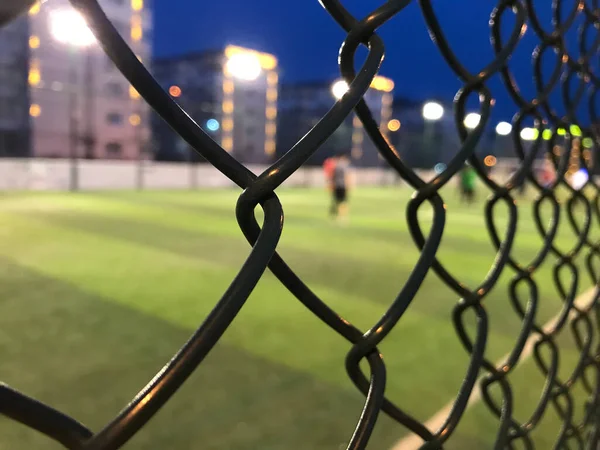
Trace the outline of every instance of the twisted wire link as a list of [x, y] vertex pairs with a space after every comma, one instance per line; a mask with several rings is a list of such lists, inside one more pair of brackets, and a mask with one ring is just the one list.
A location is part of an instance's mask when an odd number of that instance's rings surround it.
[[[339, 0], [320, 0], [325, 10], [347, 34], [339, 53], [340, 72], [350, 89], [299, 142], [259, 176], [253, 174], [216, 143], [163, 91], [117, 32], [96, 0], [70, 0], [73, 6], [85, 15], [101, 46], [134, 88], [190, 146], [243, 190], [236, 205], [236, 219], [251, 248], [243, 265], [208, 317], [167, 364], [112, 421], [95, 433], [71, 418], [7, 386], [0, 383], [0, 413], [41, 432], [71, 449], [115, 449], [121, 447], [165, 404], [204, 359], [236, 317], [267, 267], [307, 309], [350, 343], [345, 365], [349, 377], [365, 398], [363, 409], [348, 442], [347, 449], [365, 449], [381, 411], [424, 440], [421, 449], [440, 449], [456, 430], [479, 378], [482, 400], [499, 422], [492, 448], [535, 448], [531, 435], [550, 406], [562, 422], [554, 448], [596, 448], [600, 440], [600, 241], [593, 241], [590, 230], [600, 225], [600, 185], [591, 177], [580, 190], [573, 188], [568, 178], [574, 158], [592, 174], [592, 158], [583, 149], [583, 139], [592, 138], [595, 155], [600, 144], [600, 122], [595, 111], [600, 81], [596, 60], [600, 43], [600, 11], [597, 0], [553, 0], [551, 30], [546, 30], [534, 0], [500, 0], [490, 13], [490, 40], [495, 57], [476, 73], [466, 69], [446, 37], [430, 0], [418, 0], [433, 42], [462, 85], [455, 97], [454, 119], [461, 145], [444, 172], [427, 182], [405, 164], [380, 131], [363, 97], [377, 73], [385, 53], [384, 42], [375, 31], [402, 12], [411, 0], [388, 0], [360, 19], [353, 16]], [[406, 207], [408, 229], [421, 254], [405, 282], [381, 318], [366, 331], [358, 329], [332, 309], [310, 289], [276, 251], [284, 221], [283, 207], [274, 191], [303, 164], [354, 110], [383, 159], [416, 191]], [[450, 411], [440, 429], [430, 430], [385, 395], [387, 371], [377, 347], [393, 329], [410, 306], [430, 268], [459, 299], [451, 314], [457, 336], [470, 358]], [[496, 255], [486, 276], [475, 286], [467, 286], [437, 256], [445, 226], [446, 210], [441, 191], [468, 161], [491, 194], [483, 209], [486, 227]], [[500, 184], [489, 173], [476, 152], [491, 124], [491, 113], [496, 97], [487, 84], [493, 76], [502, 79], [505, 95], [514, 102], [516, 112], [512, 119], [512, 144], [521, 164], [508, 180]], [[503, 273], [513, 274], [506, 294], [522, 326], [508, 355], [499, 366], [490, 360], [486, 350], [490, 327], [484, 301]], [[515, 398], [509, 378], [533, 338], [533, 362], [545, 379], [538, 402], [525, 422], [514, 415]], [[519, 261], [514, 244], [520, 215], [515, 193], [525, 183], [536, 192], [532, 206], [533, 222], [543, 243], [530, 262]], [[535, 94], [529, 101], [523, 96], [509, 62], [529, 26], [539, 41], [531, 57]], [[555, 321], [546, 328], [539, 320], [540, 288], [537, 275], [544, 264], [552, 264], [555, 296], [563, 303]], [[578, 352], [578, 360], [566, 375], [559, 371], [560, 345], [558, 341], [568, 330]], [[475, 96], [479, 99], [480, 123], [469, 131], [464, 124], [467, 102]], [[571, 390], [579, 383], [589, 395], [582, 420], [576, 422], [578, 405]], [[590, 301], [583, 306], [576, 301], [584, 275], [594, 286]], [[556, 177], [548, 184], [538, 178], [536, 166], [543, 160], [553, 167]], [[426, 234], [417, 214], [426, 202], [433, 213], [433, 221]], [[538, 137], [527, 147], [520, 136], [526, 124], [532, 120]], [[572, 248], [565, 250], [557, 244], [560, 229], [568, 229]], [[354, 67], [355, 53], [362, 45], [369, 51], [361, 68]], [[499, 230], [497, 209], [503, 207], [509, 212], [504, 230]], [[261, 227], [257, 221], [254, 210], [259, 205], [265, 214]], [[546, 74], [543, 61], [554, 56], [554, 67]], [[466, 324], [467, 314], [475, 314], [475, 329]], [[550, 209], [550, 222], [543, 220], [543, 211]], [[361, 361], [367, 361], [368, 374], [361, 369]]]

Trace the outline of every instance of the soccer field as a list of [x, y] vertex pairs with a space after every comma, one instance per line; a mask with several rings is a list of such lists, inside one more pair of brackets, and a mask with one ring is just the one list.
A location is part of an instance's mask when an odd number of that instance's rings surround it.
[[[250, 250], [236, 223], [234, 209], [239, 190], [187, 192], [35, 193], [3, 194], [0, 203], [0, 380], [77, 418], [95, 431], [116, 414], [180, 347], [221, 297]], [[344, 359], [350, 345], [311, 314], [268, 272], [217, 346], [181, 390], [125, 448], [152, 449], [344, 449], [360, 413], [364, 400], [345, 374]], [[352, 196], [350, 224], [342, 227], [326, 217], [329, 199], [323, 190], [283, 190], [280, 195], [286, 216], [280, 252], [292, 268], [330, 306], [364, 331], [375, 322], [399, 292], [419, 254], [408, 232], [405, 217], [409, 188], [361, 189]], [[448, 403], [456, 393], [467, 367], [468, 355], [460, 343], [452, 323], [452, 309], [460, 299], [431, 272], [408, 311], [380, 348], [386, 361], [388, 396], [423, 422]], [[483, 200], [469, 207], [460, 205], [452, 190], [443, 195], [449, 208], [439, 257], [469, 287], [478, 286], [493, 262], [494, 250], [483, 221]], [[507, 268], [498, 285], [483, 301], [491, 321], [486, 353], [492, 362], [506, 354], [513, 346], [521, 324], [509, 301], [507, 283], [514, 274]], [[447, 449], [491, 448], [498, 422], [482, 403], [469, 409]], [[543, 387], [543, 378], [532, 359], [510, 376], [519, 421], [529, 417]], [[0, 419], [0, 449], [55, 448], [46, 439], [6, 419]], [[541, 294], [537, 322], [542, 325], [560, 310], [561, 302], [552, 279], [552, 255], [535, 278]], [[531, 204], [522, 200], [514, 256], [530, 260], [542, 243], [531, 219]], [[369, 448], [386, 449], [407, 434], [404, 428], [381, 415]], [[560, 426], [551, 405], [535, 435], [540, 448], [551, 448]], [[578, 354], [567, 326], [561, 344], [561, 378], [566, 378], [575, 365]], [[565, 216], [561, 218], [558, 246], [568, 248], [575, 238]], [[579, 257], [581, 271], [578, 292], [584, 292], [592, 283]], [[506, 221], [506, 207], [497, 205], [499, 231]], [[578, 420], [583, 415], [583, 395], [578, 395], [575, 406]], [[429, 205], [422, 205], [422, 222], [430, 222]], [[593, 238], [599, 237], [595, 222]]]

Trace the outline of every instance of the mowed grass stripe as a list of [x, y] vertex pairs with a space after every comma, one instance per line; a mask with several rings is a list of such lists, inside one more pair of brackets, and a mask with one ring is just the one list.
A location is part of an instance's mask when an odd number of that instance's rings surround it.
[[[0, 253], [28, 270], [68, 283], [85, 295], [101, 298], [165, 320], [177, 327], [190, 331], [199, 324], [228, 285], [249, 249], [234, 221], [197, 209], [159, 207], [134, 201], [116, 201], [105, 195], [66, 196], [53, 194], [0, 199]], [[296, 224], [290, 218], [284, 230], [282, 253], [316, 292], [344, 316], [364, 329], [373, 324], [404, 283], [412, 264], [406, 262], [410, 251], [417, 253], [411, 240], [404, 246], [390, 239], [371, 239], [372, 231], [365, 232], [338, 228], [322, 220], [314, 225]], [[459, 343], [449, 317], [458, 298], [431, 274], [407, 314], [381, 347], [388, 369], [388, 387], [390, 394], [400, 405], [424, 420], [446, 403], [460, 385], [468, 356]], [[267, 274], [224, 339], [225, 345], [288, 368], [349, 393], [355, 393], [343, 370], [344, 358], [349, 346], [304, 309], [272, 276]], [[487, 297], [485, 303], [491, 322], [488, 355], [492, 360], [506, 352], [513, 342], [519, 323], [508, 301], [505, 276], [498, 288]], [[453, 269], [479, 280], [477, 276], [489, 267], [492, 258], [473, 256], [462, 243], [450, 259]], [[549, 276], [540, 273], [537, 278], [542, 298], [538, 321], [554, 314], [560, 305]], [[369, 192], [369, 211], [377, 210], [389, 200], [384, 193], [378, 206], [376, 197]], [[295, 194], [302, 215], [305, 207], [311, 207], [310, 199]], [[485, 231], [473, 224], [473, 234], [485, 235]], [[27, 296], [29, 285], [16, 286]], [[225, 439], [216, 448], [228, 448]], [[396, 428], [394, 439], [403, 433]], [[479, 248], [480, 244], [473, 242], [470, 248]], [[220, 255], [218, 250], [232, 254]]]
[[[199, 324], [210, 310], [234, 274], [213, 270], [208, 276], [202, 272], [206, 266], [189, 262], [189, 267], [179, 263], [174, 267], [171, 261], [177, 258], [138, 245], [115, 243], [106, 238], [96, 239], [81, 232], [21, 223], [18, 228], [30, 237], [26, 245], [32, 247], [30, 252], [22, 252], [18, 245], [1, 249], [5, 256], [46, 276], [69, 282], [86, 292], [102, 296], [191, 329]], [[348, 344], [324, 326], [271, 277], [265, 277], [234, 325], [226, 334], [225, 341], [254, 353], [317, 376], [322, 379], [351, 388], [343, 369], [343, 357], [349, 348]], [[411, 311], [388, 339], [382, 349], [389, 348], [391, 355], [386, 358], [390, 374], [404, 374], [389, 381], [390, 392], [406, 398], [406, 405], [425, 417], [434, 411], [435, 400], [443, 394], [424, 385], [419, 380], [428, 380], [448, 397], [459, 384], [466, 361], [449, 320], [440, 320]], [[372, 324], [383, 311], [367, 302], [328, 290], [325, 297], [329, 304], [353, 322], [364, 327]], [[147, 261], [161, 261], [169, 271], [147, 271]], [[95, 257], [83, 264], [77, 249], [86, 248]], [[492, 340], [499, 344], [494, 353], [504, 350], [509, 341], [500, 336]], [[438, 353], [443, 356], [438, 359], [440, 370], [433, 370], [428, 358]], [[413, 405], [411, 392], [422, 390], [420, 400]], [[110, 257], [113, 252], [128, 256], [118, 261]], [[63, 241], [68, 239], [72, 243], [66, 250]], [[49, 235], [53, 237], [53, 243], [45, 245]], [[174, 280], [170, 271], [177, 269], [177, 275]], [[116, 278], [124, 281], [120, 283], [110, 283]], [[406, 364], [410, 365], [411, 371], [406, 375]], [[337, 361], [332, 362], [332, 355], [339, 355]], [[416, 348], [412, 342], [420, 342]]]
[[[76, 287], [0, 258], [0, 344], [3, 354], [0, 364], [0, 378], [11, 385], [72, 415], [97, 431], [120, 410], [172, 355], [189, 336], [189, 330], [81, 290]], [[283, 365], [250, 354], [232, 346], [220, 344], [194, 375], [162, 410], [126, 447], [133, 449], [164, 448], [181, 450], [194, 449], [202, 442], [202, 448], [275, 449], [283, 448], [329, 450], [345, 443], [350, 435], [362, 404], [362, 396], [356, 392], [341, 389]], [[13, 450], [61, 448], [39, 434], [8, 420], [0, 420], [0, 447]], [[392, 441], [399, 428], [383, 417], [378, 426], [372, 443], [385, 449]]]
[[[149, 222], [133, 222], [114, 217], [80, 214], [51, 213], [47, 211], [24, 215], [31, 220], [48, 221], [57, 225], [151, 247], [203, 261], [208, 264], [214, 263], [220, 266], [238, 269], [249, 252], [249, 246], [239, 238], [220, 237], [200, 232], [185, 231], [153, 224]], [[327, 286], [341, 292], [357, 296], [372, 302], [387, 305], [394, 299], [406, 278], [408, 270], [412, 269], [412, 263], [399, 257], [365, 266], [363, 259], [356, 255], [344, 256], [323, 252], [317, 253], [283, 246], [282, 254], [301, 277], [311, 285], [317, 284]], [[417, 310], [426, 312], [430, 316], [436, 315], [445, 318], [449, 316], [449, 300], [457, 296], [444, 286], [432, 274], [420, 290], [420, 301], [413, 304]], [[474, 256], [464, 252], [455, 252], [452, 259], [468, 267], [476, 262], [480, 268], [486, 269], [487, 260], [480, 255]], [[470, 272], [468, 274], [474, 284], [480, 281], [484, 274], [480, 269], [479, 274]], [[503, 297], [503, 289], [499, 288], [491, 295], [497, 297], [494, 306]], [[515, 331], [506, 322], [502, 322], [501, 333]]]
[[[396, 254], [390, 260], [365, 267], [361, 251], [361, 258], [355, 259], [346, 257], [342, 260], [330, 255], [323, 256], [324, 251], [309, 254], [295, 249], [289, 249], [283, 244], [283, 254], [296, 270], [313, 287], [317, 282], [351, 294], [357, 293], [370, 300], [388, 305], [397, 293], [406, 275], [406, 265], [411, 270], [412, 262], [405, 261]], [[122, 221], [109, 221], [109, 226], [103, 223], [104, 217], [88, 217], [84, 214], [64, 216], [62, 212], [58, 218], [78, 222], [84, 219], [84, 229], [89, 226], [93, 227], [93, 231], [111, 236], [119, 235], [123, 238], [140, 242], [178, 253], [190, 254], [195, 258], [203, 259], [207, 254], [212, 256], [211, 262], [224, 262], [218, 255], [223, 255], [228, 265], [233, 257], [236, 270], [249, 250], [239, 236], [234, 247], [229, 241], [225, 242], [213, 237], [202, 235], [183, 236], [176, 230], [156, 228], [146, 230], [145, 222], [132, 224]], [[430, 277], [421, 290], [413, 307], [430, 315], [437, 315], [444, 319], [448, 317], [457, 297], [434, 278]], [[516, 332], [520, 324], [516, 316], [507, 303], [506, 288], [500, 286], [486, 298], [486, 303], [490, 308], [496, 330], [500, 334], [511, 334]], [[474, 260], [473, 256], [463, 251], [454, 254], [453, 260], [461, 267], [470, 270], [464, 272], [471, 276], [473, 267], [479, 269], [478, 277], [473, 283], [480, 281], [489, 264], [488, 260], [482, 258]], [[551, 316], [560, 305], [550, 289], [550, 296], [542, 303], [543, 307], [539, 314], [541, 321]], [[542, 285], [550, 282], [547, 272], [536, 275], [538, 280], [542, 279]], [[50, 208], [44, 208], [42, 213], [57, 217]], [[94, 210], [101, 209], [96, 206], [91, 206], [86, 209]], [[398, 261], [404, 262], [404, 268], [398, 265]]]
[[[282, 242], [282, 248], [297, 248], [332, 254], [358, 254], [360, 258], [374, 263], [383, 261], [412, 267], [417, 259], [418, 251], [408, 233], [397, 232], [391, 229], [384, 233], [380, 230], [357, 228], [354, 224], [346, 230], [322, 220], [315, 226], [305, 227], [292, 222], [285, 227]], [[79, 198], [72, 200], [66, 196], [53, 202], [54, 208], [45, 207], [39, 208], [35, 201], [30, 205], [20, 202], [17, 210], [47, 214], [81, 215], [85, 213], [100, 220], [108, 220], [108, 216], [123, 219], [129, 219], [135, 223], [143, 221], [196, 232], [200, 231], [221, 236], [232, 237], [239, 241], [244, 241], [233, 219], [233, 212], [223, 211], [224, 216], [216, 215], [196, 208], [174, 211], [155, 206], [149, 206], [142, 202], [121, 204], [117, 202], [106, 201], [105, 197]], [[462, 262], [454, 263], [457, 258], [483, 258], [471, 266], [479, 270], [476, 275], [471, 275], [471, 271], [460, 275], [463, 279], [478, 281], [482, 279], [493, 260], [495, 253], [491, 245], [482, 246], [476, 241], [467, 241], [455, 238], [453, 229], [449, 228], [445, 234], [439, 253], [441, 261], [452, 261], [456, 267], [463, 267]], [[536, 243], [536, 235], [521, 233], [518, 235], [529, 245], [527, 252], [531, 258], [540, 248]], [[484, 230], [474, 227], [470, 237], [475, 237], [488, 234]]]

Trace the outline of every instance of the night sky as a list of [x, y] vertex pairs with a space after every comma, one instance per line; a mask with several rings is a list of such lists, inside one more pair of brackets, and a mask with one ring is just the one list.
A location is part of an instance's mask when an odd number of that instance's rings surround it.
[[[279, 59], [282, 82], [331, 79], [338, 76], [337, 55], [345, 34], [316, 0], [281, 1], [267, 0], [209, 0], [154, 0], [155, 28], [154, 36], [155, 56], [171, 55], [190, 51], [222, 48], [229, 43], [254, 48], [275, 54]], [[395, 94], [418, 100], [436, 97], [449, 102], [462, 84], [445, 63], [429, 36], [418, 3], [414, 1], [397, 16], [380, 29], [379, 33], [386, 44], [386, 57], [380, 73], [393, 79], [396, 84]], [[473, 71], [483, 68], [494, 56], [490, 43], [489, 15], [497, 1], [477, 0], [465, 2], [444, 1], [435, 2], [438, 16], [455, 51], [464, 64]], [[510, 63], [524, 94], [533, 93], [532, 70], [530, 60], [530, 54], [539, 40], [529, 28]], [[497, 99], [493, 120], [510, 120], [515, 110], [514, 105], [503, 89], [498, 76], [488, 84]], [[365, 0], [345, 0], [345, 6], [359, 18], [379, 3]], [[514, 20], [510, 13], [503, 16], [503, 33], [507, 38]], [[540, 16], [550, 22], [549, 2], [540, 2]], [[476, 109], [477, 99], [472, 97], [469, 103], [470, 109]], [[459, 6], [468, 5], [468, 15]], [[553, 63], [551, 54], [546, 62]]]

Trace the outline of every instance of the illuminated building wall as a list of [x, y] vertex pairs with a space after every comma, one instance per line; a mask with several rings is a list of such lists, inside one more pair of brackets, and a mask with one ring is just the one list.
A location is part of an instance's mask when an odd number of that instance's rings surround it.
[[0, 29], [0, 157], [7, 156], [19, 157], [30, 155], [29, 134], [29, 105], [27, 84], [28, 62], [28, 21], [26, 17], [21, 17]]
[[[0, 67], [0, 86], [9, 86], [4, 82], [8, 76], [20, 89], [19, 98], [25, 99], [27, 104], [16, 107], [20, 112], [23, 108], [27, 117], [26, 123], [14, 124], [27, 135], [27, 153], [38, 157], [69, 157], [69, 119], [72, 114], [76, 119], [76, 150], [79, 157], [122, 159], [134, 159], [147, 149], [150, 136], [148, 107], [95, 42], [83, 49], [58, 41], [52, 27], [55, 14], [73, 10], [67, 0], [53, 0], [42, 4], [37, 3], [16, 24], [22, 23], [17, 33], [12, 24], [0, 30], [0, 60], [4, 62], [15, 46], [21, 47], [19, 63], [26, 68]], [[101, 5], [117, 30], [144, 63], [148, 65], [151, 53], [152, 27], [151, 12], [144, 0], [100, 0]], [[3, 110], [3, 98], [0, 93], [0, 117]], [[0, 140], [0, 154], [2, 154], [2, 140]]]
[[[224, 50], [195, 53], [155, 60], [154, 73], [159, 82], [186, 111], [216, 142], [242, 162], [256, 164], [272, 162], [275, 155], [275, 141], [277, 132], [278, 70], [276, 58], [269, 54], [236, 46], [227, 46]], [[158, 116], [153, 118], [153, 129], [157, 144], [157, 158], [164, 160], [201, 160]]]

